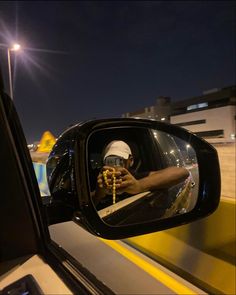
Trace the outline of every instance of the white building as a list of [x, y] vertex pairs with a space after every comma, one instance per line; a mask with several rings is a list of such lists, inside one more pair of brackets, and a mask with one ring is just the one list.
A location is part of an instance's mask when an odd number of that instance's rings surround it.
[[203, 96], [179, 102], [174, 104], [174, 109], [170, 118], [170, 122], [175, 125], [181, 126], [212, 143], [235, 142], [236, 104], [236, 87], [232, 86], [217, 90], [205, 93]]
[[203, 92], [202, 96], [192, 98], [172, 103], [170, 97], [159, 97], [156, 101], [156, 105], [144, 108], [140, 110], [123, 114], [122, 117], [136, 117], [154, 119], [160, 121], [165, 121], [183, 127], [201, 137], [212, 143], [220, 143], [235, 142], [236, 103], [236, 86], [232, 86], [219, 89], [214, 89]]

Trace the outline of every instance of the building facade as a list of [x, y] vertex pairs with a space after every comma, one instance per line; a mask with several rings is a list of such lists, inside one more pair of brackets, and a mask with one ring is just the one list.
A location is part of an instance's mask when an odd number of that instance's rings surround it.
[[203, 92], [201, 96], [175, 102], [171, 102], [169, 97], [158, 97], [155, 105], [150, 107], [146, 107], [139, 111], [124, 114], [122, 117], [135, 117], [146, 118], [169, 122], [172, 124], [180, 126], [190, 131], [212, 143], [235, 142], [236, 104], [236, 86], [232, 86], [219, 89], [214, 89]]
[[201, 137], [212, 143], [235, 142], [236, 96], [236, 86], [231, 86], [218, 90], [217, 88], [202, 94], [202, 96], [181, 101], [174, 104], [170, 120], [170, 123], [183, 127]]
[[145, 118], [159, 120], [165, 121], [169, 122], [171, 113], [171, 100], [169, 97], [165, 97], [161, 96], [156, 99], [156, 103], [154, 106], [146, 107], [137, 111], [126, 113], [121, 116], [124, 117], [132, 117]]

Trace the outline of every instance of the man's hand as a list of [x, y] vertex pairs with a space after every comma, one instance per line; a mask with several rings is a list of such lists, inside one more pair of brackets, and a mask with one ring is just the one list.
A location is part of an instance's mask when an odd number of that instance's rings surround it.
[[118, 194], [126, 192], [126, 193], [133, 194], [137, 194], [141, 192], [142, 192], [142, 187], [139, 181], [125, 168], [118, 168], [118, 172], [120, 172], [120, 178], [121, 182], [120, 182], [118, 187], [117, 188], [117, 192]]
[[[121, 172], [117, 170], [112, 167], [108, 166], [104, 166], [100, 172], [97, 178], [97, 184], [99, 188], [104, 189], [108, 189], [108, 190], [112, 189], [114, 178], [115, 176], [115, 182], [116, 188], [119, 188], [119, 186], [121, 182], [120, 175], [121, 177]], [[106, 172], [106, 179], [104, 179], [104, 177], [103, 173]]]
[[[95, 196], [95, 198], [97, 202], [103, 198], [107, 195], [111, 195], [112, 193], [112, 189], [114, 182], [114, 175], [115, 177], [115, 182], [116, 192], [118, 195], [124, 193], [124, 192], [132, 194], [136, 194], [142, 192], [142, 188], [138, 180], [136, 180], [128, 170], [124, 168], [120, 167], [113, 168], [113, 167], [108, 166], [104, 166], [101, 170], [97, 178], [97, 186]], [[107, 172], [106, 173], [106, 179], [104, 179], [103, 171]]]
[[[122, 181], [120, 178], [121, 174], [121, 172], [117, 170], [112, 167], [108, 166], [104, 166], [101, 170], [97, 178], [97, 185], [95, 193], [95, 201], [96, 203], [107, 195], [112, 195], [112, 189], [114, 181], [114, 175], [115, 177], [115, 185], [117, 190], [119, 188]], [[104, 172], [106, 172], [106, 179], [104, 179]]]

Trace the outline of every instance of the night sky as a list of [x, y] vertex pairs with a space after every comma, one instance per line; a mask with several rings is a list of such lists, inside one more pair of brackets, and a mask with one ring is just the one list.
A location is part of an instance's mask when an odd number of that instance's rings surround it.
[[[120, 117], [122, 113], [138, 110], [146, 106], [154, 105], [158, 96], [169, 96], [174, 101], [201, 95], [204, 90], [229, 86], [235, 84], [235, 2], [231, 1], [118, 1], [24, 1], [0, 1], [0, 44], [8, 44], [16, 40], [23, 46], [23, 51], [11, 55], [14, 68], [14, 100], [25, 131], [28, 142], [39, 140], [44, 130], [50, 130], [56, 137], [69, 125], [84, 120], [96, 118]], [[2, 49], [0, 53], [1, 62], [7, 70], [6, 50]]]

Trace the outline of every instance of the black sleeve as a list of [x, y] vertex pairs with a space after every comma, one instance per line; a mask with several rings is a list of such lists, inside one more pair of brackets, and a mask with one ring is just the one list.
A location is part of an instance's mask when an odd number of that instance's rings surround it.
[[138, 178], [138, 180], [148, 176], [149, 174], [149, 172], [137, 172], [139, 173], [134, 173], [133, 175], [137, 180]]

